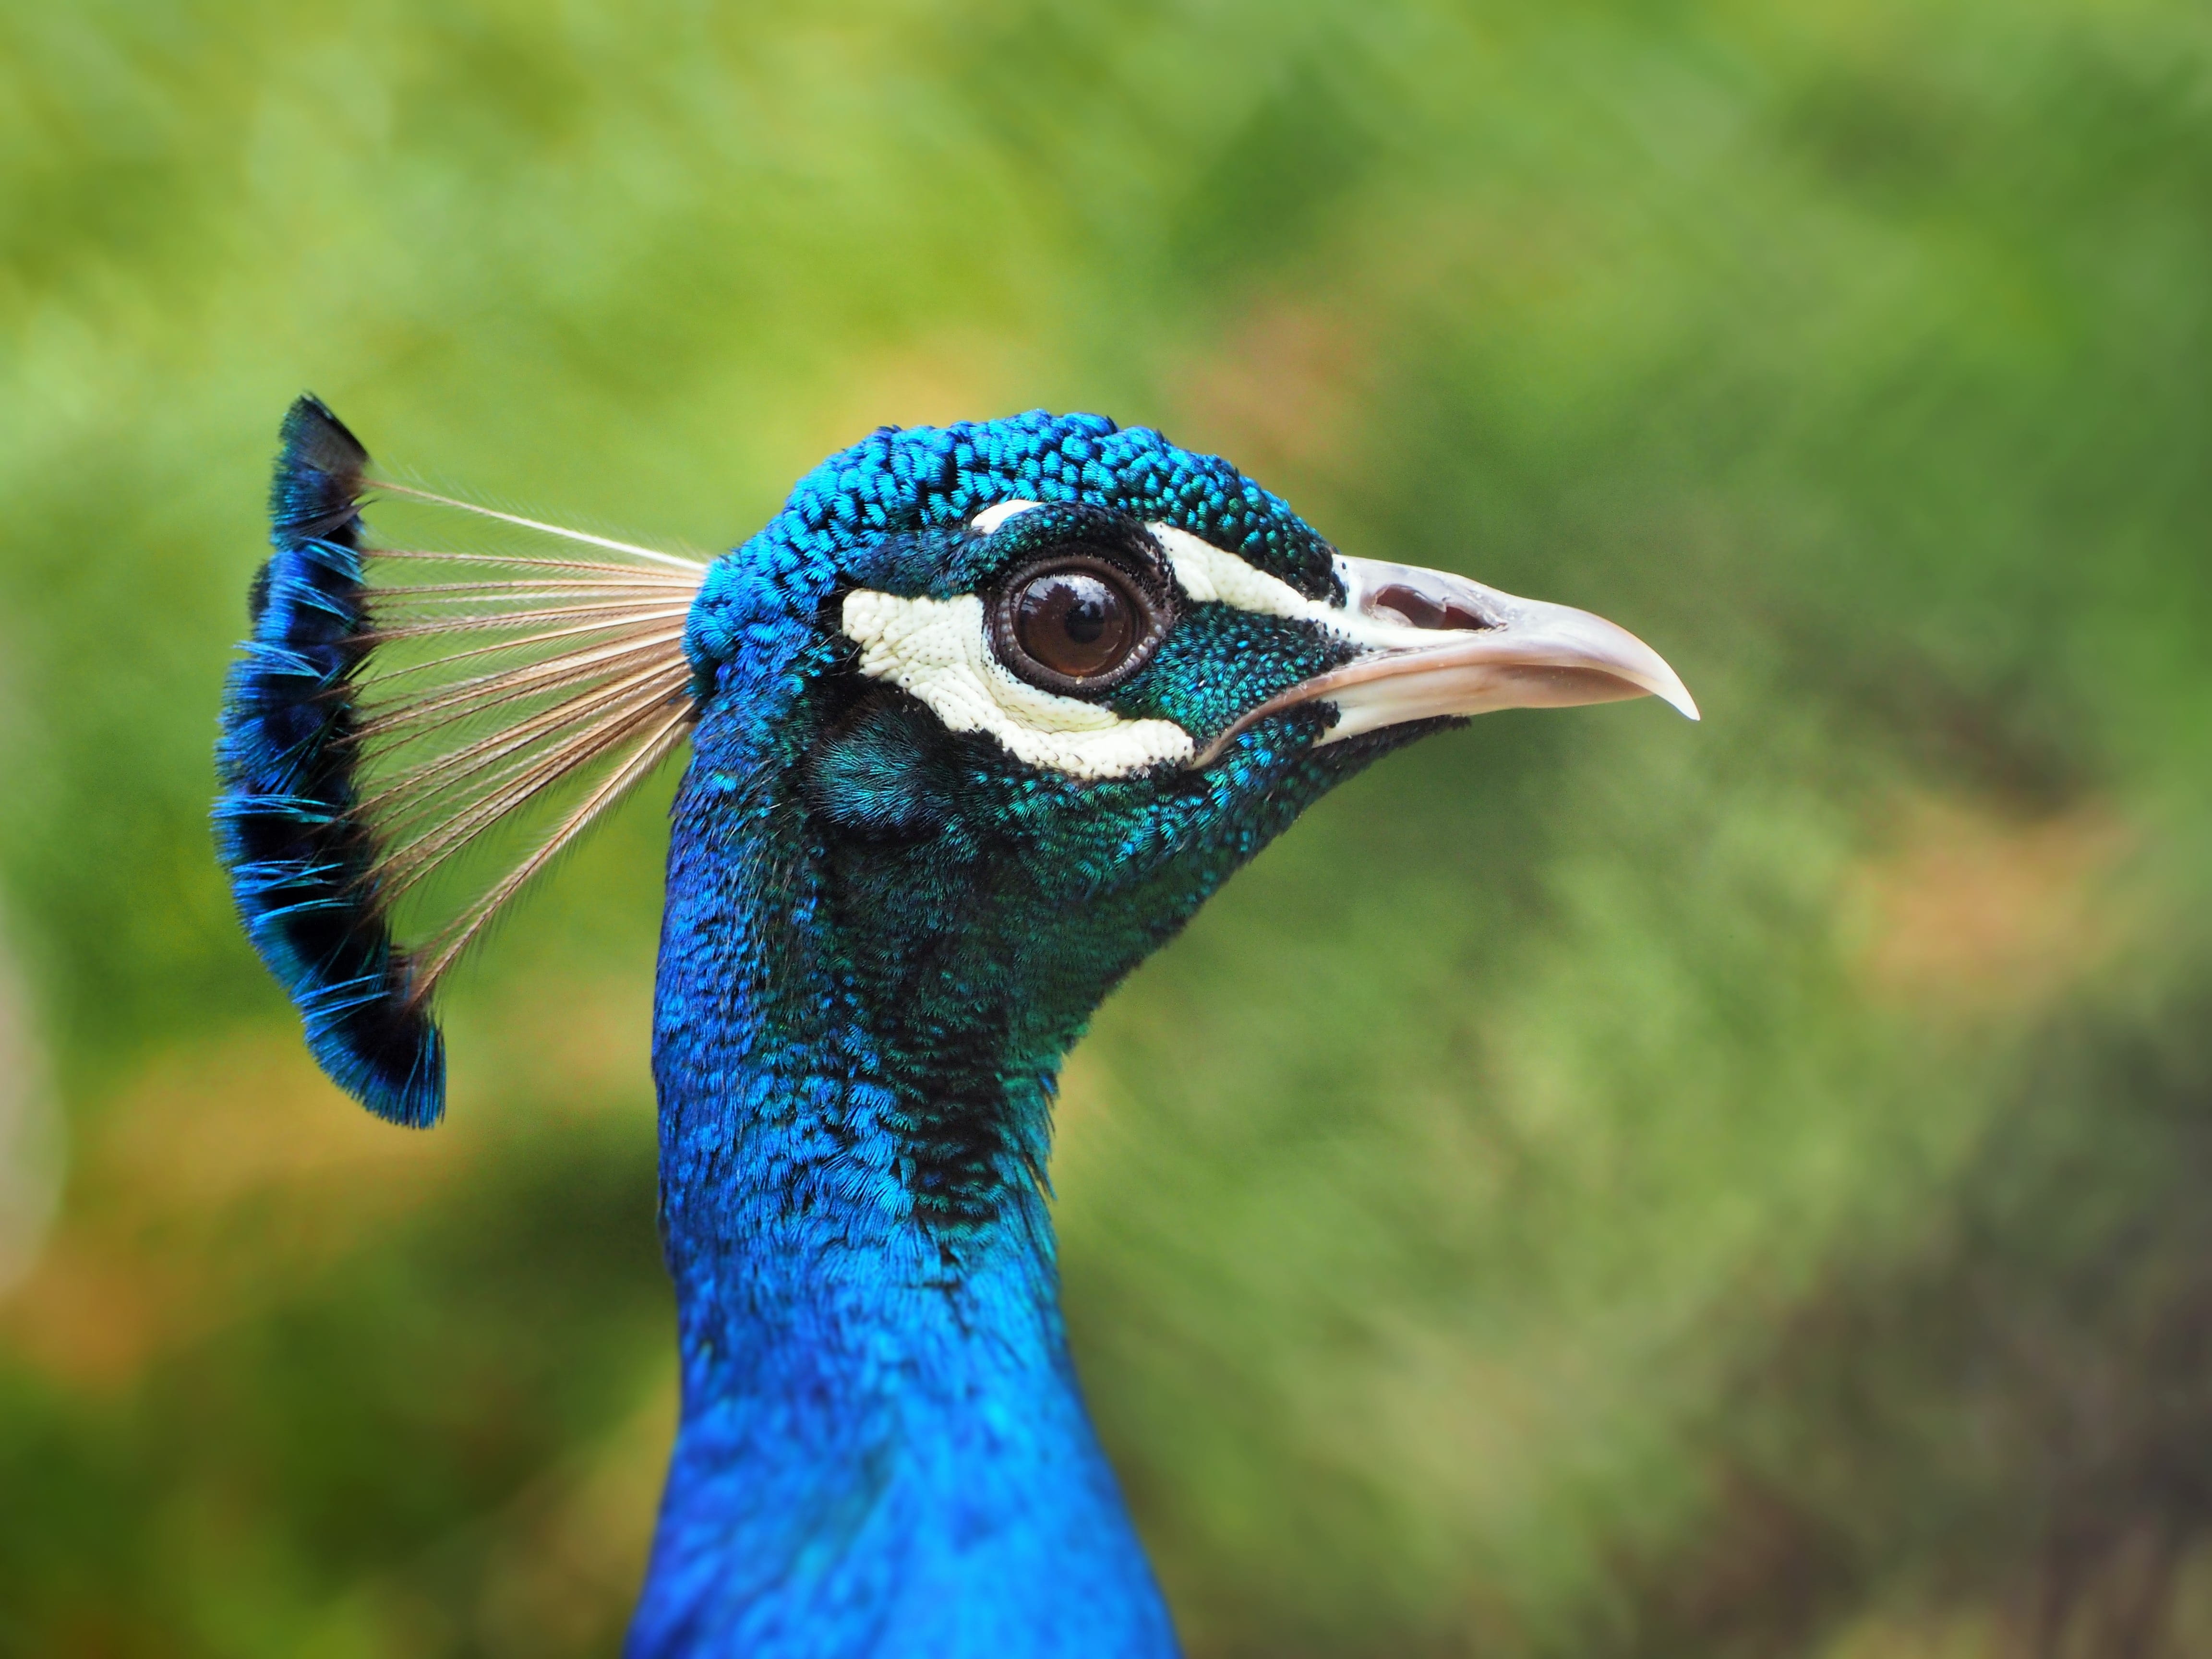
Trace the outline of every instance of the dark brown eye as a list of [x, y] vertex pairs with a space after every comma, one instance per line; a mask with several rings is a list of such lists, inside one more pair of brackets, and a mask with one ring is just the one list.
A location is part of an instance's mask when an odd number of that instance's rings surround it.
[[1006, 580], [993, 605], [994, 644], [1003, 664], [1022, 678], [1048, 690], [1077, 694], [1101, 692], [1130, 676], [1149, 656], [1169, 621], [1163, 602], [1146, 582], [1114, 560], [1085, 552], [1064, 552], [1019, 569]]
[[1061, 570], [1036, 575], [1023, 584], [1014, 600], [1014, 634], [1024, 653], [1041, 665], [1072, 679], [1089, 679], [1117, 667], [1134, 647], [1139, 633], [1135, 601], [1118, 583], [1087, 570]]

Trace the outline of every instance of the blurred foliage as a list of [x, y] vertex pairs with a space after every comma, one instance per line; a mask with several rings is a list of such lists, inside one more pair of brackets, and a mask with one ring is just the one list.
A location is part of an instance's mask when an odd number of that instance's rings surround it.
[[[742, 539], [815, 459], [878, 423], [1089, 407], [1232, 456], [1353, 551], [1444, 566], [1617, 617], [1666, 651], [1705, 705], [1700, 728], [1651, 705], [1492, 718], [1393, 760], [1322, 805], [1111, 1002], [1070, 1068], [1057, 1172], [1071, 1312], [1091, 1394], [1195, 1656], [2141, 1656], [2212, 1652], [2212, 13], [2179, 0], [1792, 0], [1786, 4], [848, 0], [817, 4], [17, 2], [0, 10], [0, 892], [33, 1016], [0, 1024], [0, 1098], [50, 1082], [68, 1129], [65, 1196], [42, 1255], [0, 1299], [0, 1655], [545, 1656], [610, 1650], [638, 1573], [672, 1407], [643, 1037], [658, 893], [656, 808], [631, 808], [486, 949], [453, 1009], [453, 1120], [428, 1137], [372, 1124], [319, 1080], [230, 917], [205, 833], [213, 706], [253, 564], [275, 420], [303, 385], [327, 396], [391, 465], [526, 508], [708, 550]], [[0, 1202], [36, 1207], [28, 1166], [0, 1179]]]

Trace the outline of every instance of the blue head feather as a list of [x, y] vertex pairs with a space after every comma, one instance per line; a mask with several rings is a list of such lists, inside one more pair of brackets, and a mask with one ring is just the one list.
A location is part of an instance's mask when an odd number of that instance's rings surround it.
[[374, 877], [375, 836], [357, 811], [353, 678], [368, 648], [357, 501], [368, 456], [362, 445], [318, 398], [302, 396], [286, 416], [270, 497], [273, 554], [257, 577], [249, 605], [252, 631], [228, 679], [216, 757], [221, 790], [215, 814], [219, 848], [245, 927], [261, 957], [298, 1006], [310, 1048], [327, 1073], [380, 1116], [417, 1127], [435, 1122], [442, 1112], [444, 1060], [441, 1033], [414, 998], [410, 958], [393, 943]]

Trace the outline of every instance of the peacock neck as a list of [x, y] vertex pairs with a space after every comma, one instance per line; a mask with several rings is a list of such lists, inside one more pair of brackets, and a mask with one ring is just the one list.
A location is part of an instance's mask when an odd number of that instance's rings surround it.
[[1058, 1048], [995, 1010], [863, 958], [868, 948], [833, 855], [791, 805], [759, 793], [760, 770], [728, 765], [705, 729], [676, 809], [655, 1028], [665, 1243], [677, 1291], [682, 1355], [682, 1417], [649, 1576], [630, 1641], [633, 1659], [722, 1653], [1046, 1659], [1174, 1653], [1166, 1613], [1080, 1400], [1060, 1312], [1052, 1229], [1041, 1190]]

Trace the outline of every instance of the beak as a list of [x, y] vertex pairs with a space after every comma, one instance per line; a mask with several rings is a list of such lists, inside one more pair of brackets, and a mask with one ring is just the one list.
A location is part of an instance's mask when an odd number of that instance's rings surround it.
[[1193, 759], [1195, 767], [1211, 763], [1237, 735], [1261, 719], [1308, 702], [1328, 701], [1340, 712], [1338, 722], [1319, 741], [1323, 744], [1401, 723], [1446, 716], [1467, 716], [1511, 708], [1557, 708], [1656, 696], [1694, 721], [1700, 716], [1690, 692], [1662, 658], [1627, 630], [1587, 611], [1510, 595], [1450, 573], [1340, 556], [1335, 565], [1346, 597], [1331, 623], [1363, 649], [1352, 662], [1294, 686], [1249, 711]]

